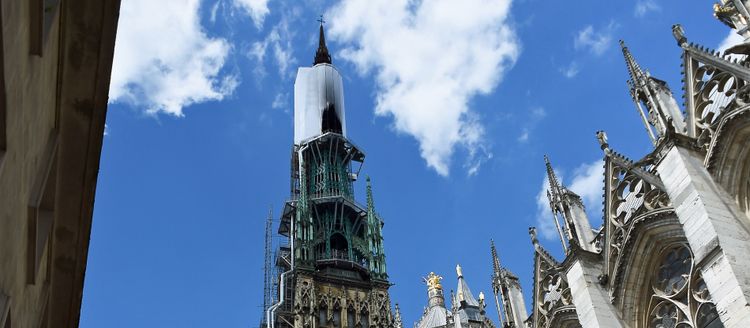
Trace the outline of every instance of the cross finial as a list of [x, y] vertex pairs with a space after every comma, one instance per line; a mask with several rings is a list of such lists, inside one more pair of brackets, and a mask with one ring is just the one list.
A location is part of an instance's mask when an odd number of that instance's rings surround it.
[[319, 19], [317, 21], [322, 25], [327, 22], [323, 19], [323, 17], [322, 13], [319, 17]]

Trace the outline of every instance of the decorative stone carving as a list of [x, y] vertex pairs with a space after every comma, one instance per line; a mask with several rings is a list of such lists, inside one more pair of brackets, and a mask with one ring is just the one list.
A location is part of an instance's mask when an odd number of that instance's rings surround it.
[[653, 292], [648, 303], [648, 307], [644, 321], [644, 327], [704, 328], [711, 327], [724, 327], [719, 320], [715, 305], [711, 302], [711, 298], [705, 283], [702, 278], [700, 269], [695, 266], [692, 253], [686, 244], [678, 244], [665, 249], [660, 255], [659, 263], [651, 279], [651, 288]]

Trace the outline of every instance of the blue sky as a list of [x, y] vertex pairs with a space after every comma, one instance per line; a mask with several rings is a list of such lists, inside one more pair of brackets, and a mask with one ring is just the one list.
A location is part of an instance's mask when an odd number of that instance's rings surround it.
[[[426, 304], [426, 289], [420, 278], [431, 271], [443, 275], [446, 288], [456, 288], [455, 265], [459, 262], [474, 293], [491, 293], [489, 239], [494, 238], [503, 264], [520, 276], [527, 297], [531, 292], [533, 252], [526, 228], [540, 226], [542, 243], [559, 256], [559, 242], [554, 237], [545, 201], [539, 201], [545, 179], [543, 155], [548, 153], [563, 182], [584, 198], [593, 226], [601, 224], [601, 152], [593, 132], [604, 129], [614, 150], [636, 159], [646, 154], [651, 147], [626, 89], [627, 72], [616, 40], [624, 38], [639, 63], [670, 85], [680, 103], [680, 50], [671, 34], [671, 24], [682, 23], [690, 41], [714, 48], [735, 40], [729, 30], [712, 17], [711, 2], [686, 3], [678, 0], [598, 1], [484, 0], [468, 1], [425, 1], [149, 0], [122, 0], [122, 6], [81, 314], [81, 327], [244, 327], [257, 325], [262, 311], [263, 222], [270, 206], [277, 215], [289, 194], [290, 156], [293, 134], [293, 84], [297, 66], [310, 66], [317, 43], [317, 15], [325, 14], [329, 50], [344, 79], [348, 137], [367, 152], [363, 172], [372, 178], [376, 207], [385, 220], [384, 234], [392, 301], [400, 304], [407, 325], [417, 320]], [[364, 181], [354, 185], [363, 201]], [[486, 311], [496, 321], [494, 305]]]

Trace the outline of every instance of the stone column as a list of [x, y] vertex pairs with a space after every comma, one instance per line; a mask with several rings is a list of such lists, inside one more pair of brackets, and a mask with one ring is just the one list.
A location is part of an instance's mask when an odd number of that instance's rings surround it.
[[608, 294], [604, 288], [599, 284], [598, 278], [602, 271], [602, 264], [592, 255], [579, 253], [577, 257], [567, 268], [567, 277], [573, 303], [575, 306], [578, 318], [583, 328], [621, 328], [626, 327], [620, 320], [615, 308], [610, 301]]
[[740, 210], [733, 198], [719, 185], [715, 181], [703, 165], [703, 156], [681, 146], [673, 146], [657, 168], [695, 257], [695, 263], [701, 268], [702, 274], [717, 308], [721, 320], [727, 328], [750, 327], [750, 232], [748, 219]]

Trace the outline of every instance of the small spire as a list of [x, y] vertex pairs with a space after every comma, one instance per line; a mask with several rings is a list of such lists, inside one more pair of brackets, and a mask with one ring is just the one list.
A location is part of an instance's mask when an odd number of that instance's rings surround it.
[[501, 267], [499, 259], [494, 242], [495, 241], [491, 239], [491, 253], [493, 260], [493, 272], [495, 276], [499, 276], [501, 271]]
[[403, 323], [400, 308], [398, 303], [396, 303], [395, 306], [394, 320], [394, 324], [395, 328], [403, 328]]
[[331, 64], [332, 62], [331, 57], [326, 46], [323, 26], [324, 22], [322, 14], [318, 20], [320, 24], [319, 31], [319, 45], [315, 57], [313, 65], [324, 63]]
[[631, 88], [631, 94], [635, 88], [641, 84], [645, 84], [645, 75], [638, 63], [637, 63], [623, 40], [619, 40], [620, 45], [625, 59], [629, 74], [630, 78], [628, 83]]
[[548, 197], [550, 197], [551, 207], [553, 202], [558, 202], [562, 199], [563, 193], [563, 186], [559, 182], [557, 178], [548, 156], [544, 154], [544, 158], [549, 182], [550, 189], [549, 187]]
[[[653, 77], [647, 72], [640, 67], [624, 42], [620, 39], [620, 43], [630, 78], [627, 82], [632, 99], [635, 104], [645, 128], [653, 144], [656, 146], [661, 138], [663, 136], [673, 129], [679, 132], [683, 132], [685, 125], [682, 112], [673, 97], [671, 91], [667, 86], [666, 82]], [[675, 36], [680, 37], [681, 30], [677, 29]]]
[[374, 210], [374, 201], [372, 191], [371, 181], [369, 175], [366, 178], [366, 192], [367, 210], [369, 211]]

